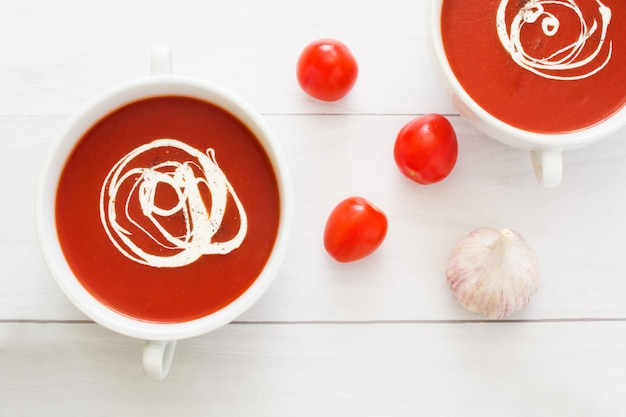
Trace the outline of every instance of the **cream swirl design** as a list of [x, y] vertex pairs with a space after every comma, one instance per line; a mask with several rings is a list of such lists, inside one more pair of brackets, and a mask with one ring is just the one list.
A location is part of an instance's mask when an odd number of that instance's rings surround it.
[[[247, 215], [235, 191], [216, 161], [214, 149], [209, 149], [204, 153], [180, 141], [173, 139], [160, 139], [136, 148], [119, 160], [109, 172], [102, 186], [100, 196], [100, 218], [110, 240], [123, 255], [138, 263], [154, 267], [178, 267], [191, 264], [204, 255], [230, 253], [241, 245], [247, 233]], [[226, 214], [229, 199], [235, 202], [235, 215], [238, 219], [238, 230], [230, 232], [226, 240], [217, 238]]]
[[[498, 8], [496, 22], [499, 39], [514, 61], [523, 68], [545, 78], [559, 80], [575, 80], [587, 78], [602, 70], [610, 61], [613, 47], [611, 40], [605, 45], [608, 29], [611, 19], [611, 9], [597, 0], [599, 23], [597, 18], [588, 18], [574, 0], [527, 0], [508, 25], [506, 13], [509, 0], [502, 0]], [[525, 25], [540, 24], [543, 35], [547, 38], [555, 37], [560, 30], [563, 18], [566, 14], [576, 16], [579, 22], [578, 35], [547, 56], [536, 56], [534, 52], [525, 47], [521, 37]]]

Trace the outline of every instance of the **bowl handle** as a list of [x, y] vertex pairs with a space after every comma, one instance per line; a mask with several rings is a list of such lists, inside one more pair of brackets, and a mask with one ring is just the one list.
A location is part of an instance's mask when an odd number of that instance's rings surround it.
[[172, 362], [176, 345], [176, 340], [171, 341], [146, 341], [145, 343], [143, 355], [143, 365], [146, 375], [154, 379], [162, 379], [166, 377], [171, 367]]
[[531, 158], [536, 179], [539, 184], [544, 187], [553, 187], [557, 186], [561, 183], [563, 166], [562, 157], [562, 151], [559, 149], [537, 149], [531, 151]]

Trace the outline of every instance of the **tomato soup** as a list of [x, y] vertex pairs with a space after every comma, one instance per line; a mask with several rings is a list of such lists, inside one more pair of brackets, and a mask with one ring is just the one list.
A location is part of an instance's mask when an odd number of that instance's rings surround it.
[[136, 101], [116, 110], [101, 120], [84, 135], [68, 158], [59, 181], [56, 202], [56, 220], [59, 240], [68, 263], [81, 284], [100, 302], [129, 317], [152, 322], [180, 322], [203, 317], [228, 305], [249, 288], [266, 264], [277, 236], [280, 211], [278, 184], [270, 160], [254, 135], [243, 123], [229, 113], [209, 103], [191, 98], [175, 96], [163, 96]]
[[461, 85], [476, 103], [492, 115], [510, 125], [533, 132], [551, 134], [576, 131], [592, 126], [608, 118], [622, 108], [626, 101], [626, 2], [621, 0], [510, 0], [443, 0], [441, 19], [442, 38], [446, 55], [452, 70]]

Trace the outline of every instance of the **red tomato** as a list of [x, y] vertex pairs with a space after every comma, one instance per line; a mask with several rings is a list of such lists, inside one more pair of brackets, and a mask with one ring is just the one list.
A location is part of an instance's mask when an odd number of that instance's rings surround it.
[[376, 250], [382, 243], [386, 235], [388, 225], [386, 215], [369, 201], [361, 197], [350, 197], [340, 202], [329, 215], [324, 232], [324, 245], [327, 252], [336, 260], [340, 262], [351, 262], [364, 258]]
[[346, 45], [339, 41], [331, 39], [321, 39], [311, 43], [304, 48], [299, 57], [297, 65], [297, 78], [300, 85], [305, 92], [315, 98], [326, 101], [335, 101], [342, 98], [351, 90], [355, 83], [358, 75], [358, 66], [356, 60]]
[[401, 172], [410, 179], [422, 184], [430, 184], [440, 181], [449, 175], [456, 163], [458, 152], [458, 145], [455, 132], [451, 124], [444, 116], [437, 114], [429, 114], [416, 119], [405, 125], [400, 131], [396, 139], [394, 149], [394, 159]]

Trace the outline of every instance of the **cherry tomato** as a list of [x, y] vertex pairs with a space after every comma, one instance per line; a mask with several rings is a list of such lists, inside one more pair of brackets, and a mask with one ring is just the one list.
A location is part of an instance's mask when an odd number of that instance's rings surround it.
[[422, 184], [430, 184], [440, 181], [449, 175], [456, 163], [458, 152], [458, 145], [455, 132], [451, 124], [444, 116], [437, 114], [429, 114], [416, 119], [405, 125], [400, 131], [396, 139], [394, 149], [394, 159], [401, 172], [410, 179]]
[[297, 64], [297, 79], [303, 90], [312, 97], [325, 101], [336, 101], [345, 96], [352, 88], [357, 80], [358, 72], [358, 66], [355, 58], [346, 45], [336, 39], [319, 39], [306, 46], [300, 55]]
[[336, 260], [340, 262], [352, 262], [363, 258], [371, 254], [382, 244], [387, 232], [388, 223], [385, 213], [363, 197], [350, 197], [340, 202], [332, 211], [327, 221], [324, 232], [324, 245], [327, 252]]

